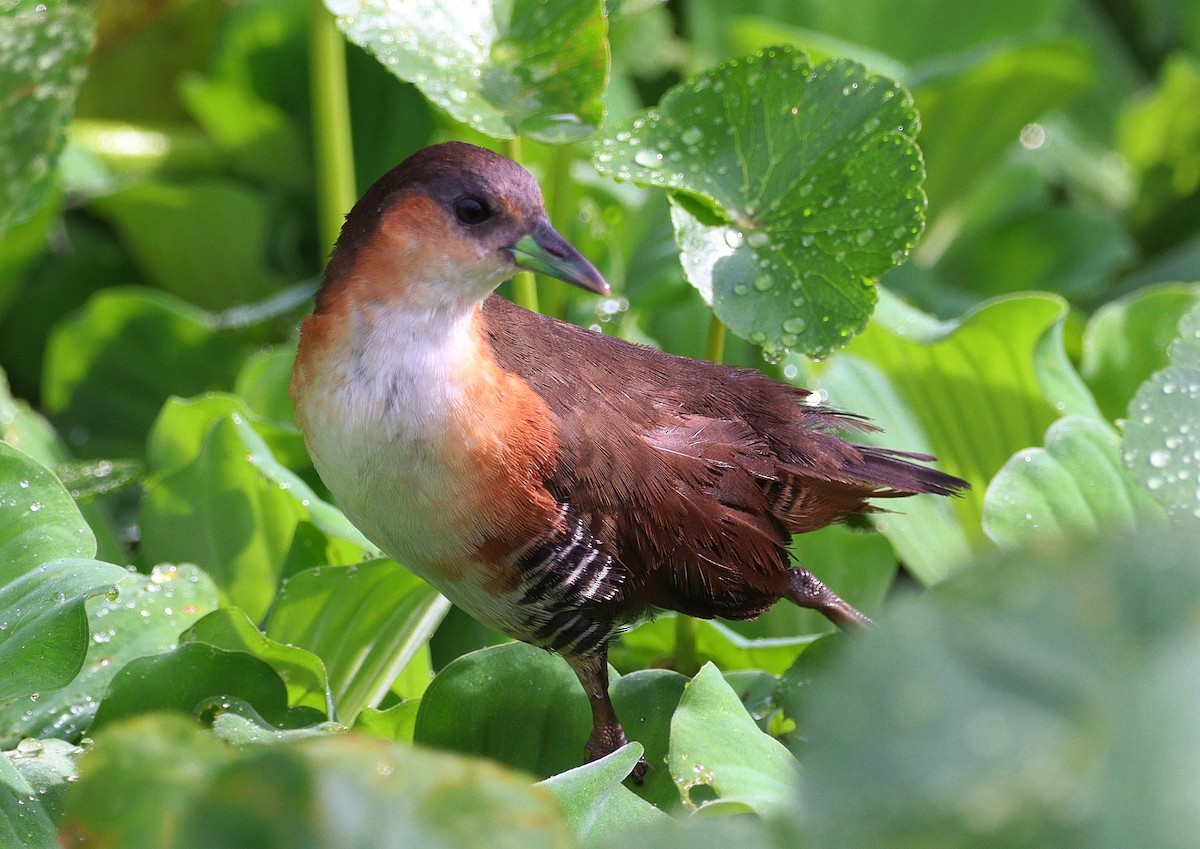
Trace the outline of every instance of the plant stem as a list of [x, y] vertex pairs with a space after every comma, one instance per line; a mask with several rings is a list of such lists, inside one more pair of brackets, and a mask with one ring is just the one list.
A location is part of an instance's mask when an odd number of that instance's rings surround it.
[[[517, 274], [514, 279], [514, 300], [518, 305], [535, 312], [539, 311], [538, 306], [538, 294], [533, 272], [523, 271]], [[516, 135], [505, 142], [505, 152], [508, 157], [518, 163], [522, 162], [520, 136]]]
[[720, 363], [723, 357], [726, 329], [722, 321], [714, 313], [711, 314], [705, 353], [705, 358], [714, 363]]
[[[570, 170], [573, 157], [567, 146], [559, 145], [553, 149], [550, 173], [546, 179], [550, 197], [549, 214], [552, 223], [564, 232], [575, 213], [575, 200], [570, 177]], [[550, 281], [551, 285], [539, 288], [540, 303], [544, 313], [564, 320], [567, 312], [567, 287], [557, 281]]]
[[357, 194], [355, 178], [344, 41], [333, 17], [321, 0], [312, 0], [312, 23], [309, 46], [311, 110], [313, 126], [313, 148], [317, 185], [318, 233], [324, 250], [331, 248], [340, 231], [344, 216], [353, 205]]

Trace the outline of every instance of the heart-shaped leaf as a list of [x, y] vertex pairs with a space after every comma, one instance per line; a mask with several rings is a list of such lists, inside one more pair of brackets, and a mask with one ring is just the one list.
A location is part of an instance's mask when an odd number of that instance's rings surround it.
[[920, 124], [909, 95], [893, 81], [869, 73], [859, 64], [838, 60], [813, 67], [799, 51], [778, 47], [718, 66], [668, 92], [651, 113], [610, 129], [597, 143], [593, 160], [602, 174], [674, 191], [672, 213], [685, 272], [723, 322], [749, 341], [775, 349], [797, 348], [817, 357], [828, 353], [864, 327], [876, 302], [875, 280], [903, 259], [922, 230], [924, 219], [923, 164], [914, 140]]
[[576, 141], [592, 133], [605, 114], [600, 98], [607, 80], [608, 60], [604, 6], [601, 0], [337, 0], [325, 0], [348, 39], [370, 51], [389, 71], [417, 86], [423, 94], [457, 120], [493, 137], [508, 138], [519, 133], [550, 144]]

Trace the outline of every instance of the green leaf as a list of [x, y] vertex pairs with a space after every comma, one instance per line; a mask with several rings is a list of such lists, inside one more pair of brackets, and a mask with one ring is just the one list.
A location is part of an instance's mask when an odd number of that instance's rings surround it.
[[86, 558], [96, 553], [96, 541], [70, 495], [50, 471], [6, 442], [0, 442], [0, 583], [7, 583], [19, 577], [41, 563], [60, 558]]
[[544, 778], [579, 765], [584, 760], [584, 746], [591, 729], [591, 715], [579, 681], [564, 661], [546, 652], [522, 643], [510, 643], [469, 653], [451, 662], [436, 676], [421, 699], [414, 736], [415, 743], [484, 756]]
[[[149, 561], [188, 561], [198, 563], [213, 577], [225, 597], [257, 621], [263, 618], [293, 557], [301, 557], [305, 566], [340, 558], [360, 560], [368, 543], [337, 509], [318, 498], [301, 478], [279, 463], [253, 423], [234, 410], [244, 407], [220, 397], [191, 404], [172, 404], [156, 426], [150, 443], [153, 458], [169, 470], [148, 482], [141, 512], [143, 557]], [[196, 437], [209, 425], [198, 451], [183, 466], [177, 463], [196, 448]], [[278, 435], [278, 428], [265, 427]]]
[[507, 138], [519, 134], [550, 143], [574, 142], [592, 133], [604, 116], [601, 96], [607, 79], [608, 55], [603, 3], [598, 0], [555, 0], [549, 3], [536, 0], [474, 0], [466, 4], [452, 0], [325, 0], [348, 39], [373, 53], [389, 71], [417, 86], [424, 95], [458, 121], [492, 137]]
[[118, 193], [97, 200], [92, 207], [116, 228], [124, 245], [146, 278], [162, 289], [191, 304], [214, 311], [265, 298], [283, 288], [283, 281], [266, 267], [269, 207], [266, 196], [231, 182], [214, 180], [183, 185], [174, 183], [140, 182]]
[[222, 328], [219, 316], [199, 310], [167, 294], [146, 288], [109, 288], [93, 297], [81, 311], [57, 324], [49, 340], [43, 386], [44, 404], [57, 418], [63, 433], [77, 450], [91, 456], [140, 456], [146, 434], [163, 403], [172, 395], [188, 396], [232, 386], [236, 373], [254, 341], [235, 329]]
[[1179, 336], [1170, 348], [1170, 366], [1156, 373], [1141, 386], [1130, 405], [1122, 446], [1125, 464], [1134, 478], [1148, 490], [1173, 519], [1189, 521], [1200, 518], [1200, 408], [1200, 308], [1194, 306], [1179, 323]]
[[717, 806], [754, 811], [764, 816], [788, 813], [795, 807], [798, 782], [798, 769], [795, 760], [783, 745], [761, 731], [715, 666], [707, 664], [687, 686], [671, 724], [670, 771], [686, 803], [697, 808]]
[[1169, 364], [1167, 351], [1183, 315], [1200, 302], [1200, 286], [1180, 284], [1166, 284], [1137, 290], [1130, 295], [1108, 303], [1098, 309], [1088, 321], [1083, 338], [1083, 354], [1080, 371], [1106, 417], [1112, 421], [1124, 416], [1137, 389], [1157, 371]]
[[329, 692], [326, 670], [320, 658], [301, 648], [273, 640], [260, 631], [245, 613], [237, 608], [221, 608], [205, 616], [180, 636], [181, 642], [200, 642], [229, 651], [241, 651], [267, 662], [287, 685], [289, 704], [306, 706], [332, 714], [332, 697]]
[[420, 700], [413, 699], [405, 701], [383, 710], [367, 707], [362, 710], [354, 726], [355, 731], [399, 743], [412, 744]]
[[250, 409], [265, 419], [295, 427], [293, 404], [288, 396], [288, 389], [296, 353], [296, 344], [286, 344], [255, 352], [247, 359], [235, 383], [234, 391]]
[[1016, 453], [994, 477], [986, 493], [982, 519], [984, 532], [997, 544], [1005, 547], [1069, 537], [1160, 525], [1165, 518], [1161, 509], [1130, 477], [1121, 463], [1119, 436], [1109, 425], [1094, 419], [1073, 416], [1060, 419], [1047, 431], [1044, 448], [1029, 448]]
[[[708, 620], [697, 620], [696, 655], [698, 663], [713, 662], [725, 669], [761, 669], [775, 673], [783, 672], [822, 631], [793, 633], [785, 636], [745, 636], [731, 623]], [[612, 663], [618, 668], [626, 671], [653, 666], [672, 659], [675, 649], [675, 613], [666, 613], [639, 625], [622, 636], [611, 652]]]
[[23, 4], [8, 8], [0, 21], [0, 111], [6, 118], [0, 126], [0, 234], [24, 220], [47, 201], [52, 187], [54, 170], [63, 145], [65, 128], [73, 113], [76, 94], [85, 74], [85, 59], [92, 44], [92, 17], [89, 9], [67, 4]]
[[322, 659], [329, 674], [329, 682], [340, 720], [352, 725], [364, 706], [377, 707], [395, 679], [427, 643], [450, 604], [416, 576], [389, 560], [376, 560], [348, 566], [317, 567], [298, 573], [286, 581], [272, 607], [264, 630], [274, 640], [304, 648]]
[[234, 699], [248, 703], [258, 714], [277, 727], [297, 727], [323, 721], [323, 715], [308, 708], [288, 708], [286, 687], [268, 663], [243, 652], [225, 651], [205, 643], [183, 643], [169, 653], [134, 659], [114, 676], [108, 692], [96, 713], [91, 729], [96, 730], [131, 716], [159, 711], [174, 711], [200, 716], [215, 715], [229, 707], [227, 703]]
[[611, 129], [596, 145], [594, 163], [603, 174], [673, 190], [672, 216], [686, 274], [724, 323], [749, 341], [772, 348], [797, 348], [815, 357], [827, 354], [865, 326], [876, 301], [874, 280], [903, 259], [921, 231], [924, 222], [923, 165], [913, 138], [920, 125], [909, 95], [895, 83], [842, 59], [812, 67], [801, 53], [782, 47], [723, 64], [668, 92], [651, 113]]
[[1061, 324], [1067, 314], [1064, 302], [1057, 297], [1034, 294], [993, 299], [954, 322], [939, 322], [889, 297], [881, 305], [876, 321], [848, 348], [818, 371], [816, 382], [833, 406], [868, 415], [884, 432], [854, 436], [863, 442], [936, 455], [939, 468], [967, 479], [973, 488], [956, 499], [919, 496], [895, 504], [896, 512], [876, 517], [873, 523], [889, 538], [902, 562], [924, 583], [934, 583], [965, 562], [972, 547], [987, 543], [980, 524], [987, 483], [1015, 452], [1041, 443], [1046, 429], [1065, 413], [1089, 413], [1090, 400], [1062, 351]]
[[12, 701], [0, 707], [0, 744], [13, 745], [20, 737], [57, 737], [77, 741], [88, 727], [114, 676], [134, 659], [173, 650], [181, 632], [217, 606], [216, 591], [208, 577], [192, 565], [173, 566], [164, 564], [156, 567], [149, 576], [119, 570], [115, 596], [92, 598], [86, 605], [87, 623], [91, 636], [81, 670], [65, 687]]
[[1200, 691], [1196, 687], [1200, 641], [1195, 611], [1200, 603], [1200, 572], [1196, 568], [1197, 535], [1159, 531], [1011, 552], [964, 571], [925, 594], [901, 597], [877, 627], [847, 643], [792, 706], [803, 715], [805, 829], [814, 846], [882, 846], [1093, 847], [1122, 845], [1189, 846], [1200, 823], [1195, 807], [1178, 803], [1180, 788], [1192, 781]]
[[[0, 440], [0, 671], [0, 703], [65, 686], [81, 668], [89, 642], [88, 624], [84, 605], [88, 598], [111, 591], [115, 583], [127, 573], [120, 567], [90, 559], [96, 549], [95, 540], [66, 489], [48, 470], [8, 444]], [[12, 736], [12, 729], [0, 721], [0, 739]]]
[[545, 780], [540, 784], [556, 796], [572, 834], [577, 842], [586, 844], [597, 839], [668, 821], [668, 816], [622, 785], [642, 755], [642, 747], [636, 743], [630, 743], [600, 760], [578, 767]]
[[68, 794], [61, 834], [74, 845], [120, 846], [126, 849], [158, 849], [177, 846], [179, 820], [220, 766], [235, 759], [237, 750], [221, 743], [186, 717], [170, 714], [154, 714], [132, 718], [97, 735], [95, 744], [79, 764], [79, 779]]
[[295, 846], [313, 849], [377, 846], [495, 847], [502, 849], [564, 849], [573, 845], [549, 791], [529, 785], [528, 779], [478, 761], [401, 746], [354, 735], [326, 735], [265, 746], [229, 747], [176, 716], [147, 716], [115, 726], [98, 735], [93, 749], [81, 763], [81, 776], [69, 796], [64, 835], [77, 844], [144, 848], [170, 846], [185, 849], [248, 849], [269, 846]]
[[3, 757], [32, 790], [27, 801], [41, 805], [55, 823], [59, 821], [65, 795], [70, 783], [77, 778], [76, 761], [84, 749], [62, 740], [25, 738], [13, 749], [3, 753]]
[[913, 94], [922, 118], [923, 129], [919, 139], [928, 167], [927, 191], [931, 208], [941, 213], [979, 184], [1014, 144], [1022, 128], [1076, 98], [1093, 83], [1093, 62], [1085, 47], [1077, 41], [1052, 40], [1037, 36], [1020, 39], [1026, 43], [1004, 44], [930, 70], [921, 81], [912, 81]]
[[0, 758], [0, 843], [5, 846], [19, 847], [23, 849], [56, 849], [59, 845], [54, 820], [44, 804], [40, 802], [38, 792], [31, 783], [17, 768], [10, 755]]

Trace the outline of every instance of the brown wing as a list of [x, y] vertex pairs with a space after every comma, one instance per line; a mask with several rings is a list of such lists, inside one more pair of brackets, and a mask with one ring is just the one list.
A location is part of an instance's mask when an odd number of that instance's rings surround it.
[[628, 572], [623, 599], [631, 616], [648, 606], [674, 609], [697, 616], [751, 617], [773, 604], [788, 587], [786, 542], [791, 533], [812, 530], [871, 509], [865, 498], [953, 490], [956, 479], [906, 461], [909, 455], [847, 443], [832, 430], [870, 428], [860, 418], [800, 403], [808, 393], [753, 372], [677, 357], [534, 314], [493, 295], [484, 304], [485, 331], [501, 367], [524, 378], [546, 402], [556, 419], [563, 456], [546, 486], [586, 521], [591, 532]]

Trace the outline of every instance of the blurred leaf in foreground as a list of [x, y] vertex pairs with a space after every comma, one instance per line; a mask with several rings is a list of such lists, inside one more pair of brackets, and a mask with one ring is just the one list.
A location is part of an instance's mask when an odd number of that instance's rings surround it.
[[863, 639], [848, 641], [809, 687], [795, 692], [808, 737], [802, 744], [807, 831], [814, 846], [963, 847], [1188, 847], [1200, 828], [1200, 809], [1191, 803], [1200, 751], [1200, 571], [1195, 567], [1200, 540], [1195, 534], [1158, 532], [1110, 537], [1068, 547], [1019, 550], [959, 574], [923, 595], [902, 598]]

